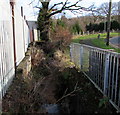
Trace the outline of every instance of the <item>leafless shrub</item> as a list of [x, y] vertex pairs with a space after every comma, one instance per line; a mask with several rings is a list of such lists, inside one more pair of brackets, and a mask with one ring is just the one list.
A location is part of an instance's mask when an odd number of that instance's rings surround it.
[[56, 26], [54, 30], [51, 30], [51, 40], [54, 42], [58, 42], [61, 47], [64, 46], [66, 46], [70, 44], [72, 36], [68, 28], [65, 28], [61, 26]]

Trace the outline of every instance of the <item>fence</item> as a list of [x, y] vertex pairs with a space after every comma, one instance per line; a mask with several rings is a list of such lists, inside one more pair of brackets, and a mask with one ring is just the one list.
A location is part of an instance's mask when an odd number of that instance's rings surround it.
[[[1, 100], [10, 84], [15, 74], [15, 63], [17, 64], [18, 65], [25, 56], [25, 52], [27, 51], [28, 46], [30, 42], [30, 35], [28, 26], [26, 22], [22, 16], [21, 17], [21, 12], [18, 10], [16, 6], [15, 7], [14, 12], [14, 16], [12, 14], [12, 8], [9, 0], [1, 0], [0, 3], [0, 102], [1, 104]], [[13, 30], [13, 19], [14, 17], [14, 22], [15, 32]], [[13, 36], [14, 38], [13, 33], [15, 34], [15, 44], [12, 42], [14, 41]], [[14, 52], [15, 50], [16, 57], [16, 63], [15, 61], [14, 54]], [[16, 46], [15, 49], [14, 51], [14, 46], [14, 45]]]
[[25, 56], [25, 52], [27, 51], [28, 45], [30, 42], [30, 35], [29, 31], [28, 26], [26, 23], [26, 22], [22, 16], [21, 15], [21, 11], [20, 13], [19, 8], [18, 10], [16, 6], [15, 6], [14, 10], [15, 14], [14, 12], [15, 27], [15, 37], [16, 51], [16, 64], [18, 65], [22, 60]]
[[70, 50], [71, 60], [75, 63], [76, 67], [80, 68], [85, 74], [88, 78], [104, 95], [108, 97], [112, 105], [120, 112], [120, 54], [118, 53], [116, 53], [105, 50], [99, 48], [93, 47], [86, 45], [74, 43], [70, 45]]
[[1, 2], [0, 0], [0, 95], [1, 99], [2, 97], [5, 93], [5, 92], [11, 81], [14, 75], [14, 63], [13, 42], [12, 25], [12, 17], [10, 9], [10, 6], [8, 2]]

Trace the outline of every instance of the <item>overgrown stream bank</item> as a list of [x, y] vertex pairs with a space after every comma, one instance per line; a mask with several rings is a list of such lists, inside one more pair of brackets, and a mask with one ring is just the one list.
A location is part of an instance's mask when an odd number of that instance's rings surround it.
[[[47, 50], [49, 52], [45, 53], [43, 49], [42, 51], [41, 44], [38, 44], [33, 47], [32, 48], [32, 69], [30, 73], [29, 73], [27, 77], [23, 76], [19, 71], [16, 76], [18, 77], [14, 78], [13, 82], [3, 100], [3, 112], [8, 113], [49, 113], [52, 111], [52, 113], [57, 113], [61, 114], [66, 113], [112, 113], [115, 111], [114, 110], [108, 102], [94, 87], [83, 74], [76, 69], [73, 63], [70, 62], [69, 53], [68, 55], [68, 50], [58, 50], [58, 49], [51, 52]], [[53, 112], [52, 110], [49, 109], [53, 109]], [[48, 48], [49, 50], [49, 45]]]

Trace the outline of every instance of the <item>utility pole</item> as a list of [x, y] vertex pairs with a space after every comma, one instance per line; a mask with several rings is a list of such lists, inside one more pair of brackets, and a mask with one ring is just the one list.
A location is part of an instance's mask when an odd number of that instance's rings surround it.
[[112, 4], [112, 0], [110, 0], [109, 5], [109, 10], [108, 15], [107, 19], [108, 17], [107, 22], [107, 32], [106, 45], [109, 46], [109, 42], [110, 34], [110, 30], [111, 22], [110, 24], [111, 18], [111, 10]]
[[106, 17], [104, 17], [104, 33], [106, 33]]

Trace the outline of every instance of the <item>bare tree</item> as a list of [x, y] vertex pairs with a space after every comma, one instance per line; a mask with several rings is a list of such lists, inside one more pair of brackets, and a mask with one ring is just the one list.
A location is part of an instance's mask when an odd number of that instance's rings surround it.
[[[109, 3], [107, 2], [108, 3], [103, 3], [98, 9], [98, 13], [101, 15], [105, 16], [106, 15], [107, 16], [109, 12]], [[118, 3], [117, 2], [113, 2], [111, 8], [111, 15], [118, 15]]]
[[[95, 7], [94, 4], [92, 9], [95, 9], [93, 10], [92, 11], [89, 15], [94, 17], [94, 22], [104, 21], [105, 23], [107, 20], [107, 19], [109, 12], [109, 2], [106, 2], [102, 4], [98, 7]], [[114, 20], [118, 21], [119, 23], [119, 18], [118, 20], [119, 14], [119, 7], [118, 2], [112, 2], [111, 11], [111, 19]]]
[[[93, 16], [97, 19], [105, 19], [103, 18], [108, 17], [109, 13], [109, 2], [107, 2], [102, 4], [98, 7], [96, 9], [95, 7], [92, 13]], [[118, 2], [113, 2], [111, 8], [111, 17], [112, 19], [116, 19], [115, 16], [116, 18], [119, 14], [119, 11]]]
[[51, 0], [39, 0], [39, 1], [41, 4], [40, 8], [39, 6], [36, 6], [36, 8], [39, 8], [38, 23], [38, 28], [41, 32], [40, 31], [41, 40], [48, 41], [49, 41], [49, 35], [50, 21], [52, 16], [56, 14], [61, 13], [64, 11], [67, 11], [68, 10], [75, 13], [79, 13], [83, 10], [87, 10], [90, 8], [85, 8], [79, 5], [79, 2], [82, 0], [77, 0], [76, 2], [72, 3], [71, 4], [70, 0], [65, 0], [65, 2], [60, 2], [55, 4], [55, 2], [51, 7], [50, 4]]

